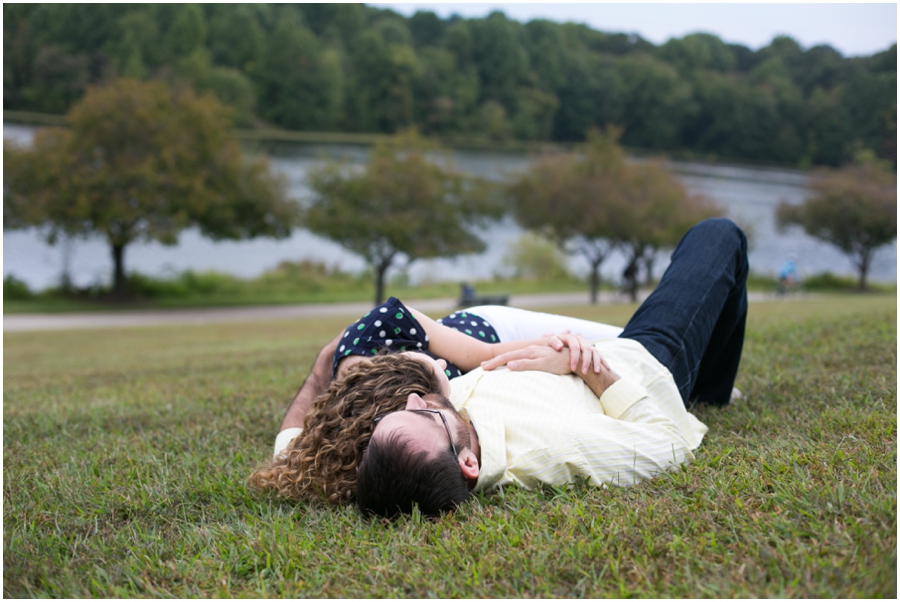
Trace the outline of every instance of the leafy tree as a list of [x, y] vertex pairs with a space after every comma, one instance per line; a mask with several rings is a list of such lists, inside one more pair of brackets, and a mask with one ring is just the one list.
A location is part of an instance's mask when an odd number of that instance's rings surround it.
[[840, 89], [832, 90], [828, 92], [821, 88], [815, 88], [809, 97], [804, 115], [807, 155], [809, 164], [838, 166], [850, 159], [849, 136], [849, 119], [846, 114], [846, 109], [840, 95]]
[[82, 96], [88, 84], [89, 72], [88, 74], [89, 58], [84, 54], [70, 54], [65, 52], [58, 46], [51, 45], [42, 47], [38, 53], [34, 62], [34, 86], [28, 90], [28, 96], [34, 99], [43, 111], [51, 113], [62, 113], [75, 100]]
[[[515, 217], [524, 227], [541, 231], [571, 252], [581, 253], [591, 265], [591, 302], [596, 304], [600, 278], [599, 268], [613, 249], [620, 248], [629, 254], [629, 266], [635, 275], [641, 264], [651, 273], [653, 258], [657, 250], [674, 245], [689, 227], [699, 220], [718, 213], [703, 198], [690, 196], [682, 184], [658, 163], [629, 163], [618, 143], [619, 131], [609, 130], [604, 134], [591, 132], [586, 143], [569, 153], [546, 156], [533, 163], [523, 175], [510, 186], [510, 193], [515, 201]], [[631, 291], [634, 299], [637, 293], [635, 277]]]
[[172, 20], [167, 29], [163, 42], [165, 49], [173, 59], [177, 59], [188, 55], [200, 48], [205, 48], [207, 33], [207, 26], [203, 12], [200, 6], [196, 4], [178, 4], [169, 8], [173, 11]]
[[416, 120], [422, 127], [423, 132], [427, 133], [448, 131], [454, 126], [455, 117], [463, 107], [457, 100], [456, 91], [461, 84], [454, 54], [444, 48], [428, 47], [419, 51], [419, 61], [421, 68], [421, 75], [416, 81], [415, 89], [416, 103]]
[[481, 252], [486, 246], [469, 228], [487, 217], [498, 217], [499, 210], [481, 186], [475, 185], [450, 168], [435, 163], [425, 155], [432, 148], [415, 133], [404, 133], [378, 143], [372, 150], [368, 164], [362, 172], [342, 163], [327, 163], [309, 172], [309, 184], [314, 193], [305, 215], [307, 227], [312, 231], [328, 238], [365, 259], [375, 273], [375, 304], [383, 302], [385, 274], [401, 254], [409, 262], [425, 258], [448, 257], [460, 254]]
[[417, 48], [432, 46], [440, 42], [442, 36], [447, 25], [444, 21], [433, 12], [429, 11], [417, 11], [409, 20], [409, 27], [414, 43]]
[[108, 50], [111, 61], [121, 76], [134, 79], [143, 79], [159, 66], [161, 59], [159, 36], [156, 20], [152, 14], [144, 11], [135, 11], [122, 16], [118, 22], [118, 36], [110, 41]]
[[498, 102], [509, 111], [514, 107], [518, 90], [527, 70], [527, 56], [522, 45], [522, 27], [517, 22], [508, 20], [502, 12], [494, 11], [485, 19], [472, 22], [473, 57], [479, 72], [482, 101], [491, 100]]
[[645, 268], [647, 285], [653, 280], [653, 263], [658, 251], [675, 246], [687, 230], [696, 223], [704, 219], [720, 215], [720, 211], [703, 196], [689, 194], [684, 185], [657, 161], [641, 163], [628, 163], [619, 173], [621, 180], [618, 184], [621, 201], [611, 218], [614, 226], [611, 238], [618, 247], [627, 253], [626, 284], [632, 301], [637, 301], [639, 269]]
[[271, 173], [264, 161], [244, 162], [239, 146], [228, 134], [229, 121], [226, 110], [212, 98], [197, 97], [189, 89], [175, 90], [160, 82], [144, 83], [123, 79], [104, 89], [92, 88], [67, 116], [69, 128], [38, 131], [31, 149], [4, 144], [4, 228], [44, 226], [51, 244], [60, 234], [79, 235], [98, 233], [107, 239], [114, 263], [113, 292], [118, 297], [125, 295], [125, 250], [132, 242], [146, 239], [174, 245], [182, 229], [194, 227], [213, 239], [236, 239], [263, 236], [286, 237], [297, 220], [296, 204], [285, 197], [285, 183]]
[[813, 195], [800, 205], [791, 205], [783, 202], [777, 209], [777, 221], [781, 229], [793, 225], [801, 226], [807, 234], [833, 245], [849, 256], [858, 270], [860, 290], [866, 290], [866, 281], [872, 258], [876, 249], [897, 239], [897, 187], [896, 174], [874, 160], [870, 153], [859, 156], [856, 164], [837, 170], [822, 171], [814, 177], [811, 186]]
[[773, 56], [758, 65], [750, 75], [749, 79], [771, 108], [771, 120], [760, 119], [757, 123], [757, 127], [767, 142], [765, 146], [765, 158], [787, 163], [797, 159], [802, 155], [803, 147], [797, 126], [803, 119], [803, 100], [799, 90], [792, 81], [789, 69], [782, 58]]
[[253, 73], [259, 66], [265, 45], [265, 34], [251, 7], [247, 5], [233, 4], [216, 4], [209, 24], [209, 48], [215, 63], [238, 69], [247, 74]]
[[555, 116], [554, 139], [568, 141], [581, 141], [590, 129], [603, 127], [608, 124], [621, 123], [623, 95], [623, 85], [613, 59], [606, 57], [599, 57], [585, 50], [578, 53], [573, 53], [566, 62], [565, 82], [558, 92], [560, 106]]
[[292, 10], [293, 6], [284, 6], [282, 10], [282, 17], [267, 42], [260, 69], [255, 73], [261, 89], [259, 103], [262, 109], [262, 116], [286, 128], [319, 131], [327, 131], [335, 126], [339, 119], [343, 103], [343, 85], [340, 69], [334, 64], [332, 55], [324, 50], [313, 32], [302, 25], [300, 14]]
[[536, 19], [527, 23], [524, 28], [528, 44], [526, 49], [529, 55], [529, 61], [537, 80], [542, 89], [553, 92], [557, 91], [564, 83], [565, 44], [563, 38], [563, 29], [557, 24], [547, 20]]
[[555, 95], [535, 88], [521, 88], [518, 93], [516, 113], [512, 123], [513, 130], [517, 139], [538, 140], [545, 140], [549, 139], [553, 126], [555, 114], [559, 106], [559, 102]]
[[679, 39], [673, 38], [659, 48], [659, 56], [683, 72], [688, 73], [696, 69], [703, 69], [721, 72], [728, 72], [733, 70], [736, 62], [733, 51], [716, 36], [704, 33], [694, 33]]
[[353, 90], [349, 97], [359, 129], [366, 131], [396, 132], [414, 124], [414, 101], [413, 90], [421, 69], [414, 50], [408, 41], [411, 37], [407, 29], [394, 18], [381, 20], [378, 27], [369, 29], [352, 43], [351, 56], [353, 63]]
[[548, 154], [535, 160], [522, 175], [510, 184], [508, 192], [513, 200], [515, 218], [523, 227], [539, 231], [570, 253], [582, 254], [590, 265], [591, 302], [596, 304], [600, 280], [600, 267], [615, 247], [615, 213], [620, 209], [621, 195], [618, 187], [625, 164], [624, 152], [616, 143], [618, 134], [614, 132], [604, 135], [593, 132], [588, 137], [588, 142], [569, 153]]
[[295, 6], [302, 12], [309, 27], [319, 38], [331, 44], [345, 45], [363, 32], [367, 25], [368, 16], [376, 9], [369, 8], [362, 4], [348, 3], [303, 3]]
[[680, 78], [674, 68], [650, 56], [644, 54], [624, 57], [616, 63], [623, 86], [623, 109], [621, 126], [623, 130], [623, 143], [632, 146], [654, 149], [676, 148], [685, 121], [692, 111], [690, 84]]

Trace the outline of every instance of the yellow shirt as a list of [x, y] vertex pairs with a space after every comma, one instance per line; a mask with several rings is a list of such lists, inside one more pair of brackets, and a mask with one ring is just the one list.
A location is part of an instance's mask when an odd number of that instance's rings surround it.
[[557, 485], [573, 481], [575, 477], [586, 477], [592, 485], [630, 485], [694, 459], [692, 451], [698, 448], [708, 428], [686, 410], [670, 372], [637, 342], [627, 339], [613, 339], [594, 343], [610, 366], [621, 378], [598, 398], [577, 375], [559, 376], [537, 371], [513, 372], [503, 368], [488, 372], [478, 369], [451, 380], [451, 401], [461, 414], [473, 422], [481, 447], [481, 466], [476, 491], [515, 483], [529, 489], [541, 483]]

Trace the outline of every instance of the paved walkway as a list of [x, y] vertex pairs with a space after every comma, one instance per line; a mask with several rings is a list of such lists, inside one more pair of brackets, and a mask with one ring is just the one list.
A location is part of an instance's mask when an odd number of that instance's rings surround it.
[[[3, 317], [3, 332], [11, 332], [174, 325], [182, 324], [197, 325], [230, 322], [244, 322], [264, 320], [283, 320], [314, 317], [339, 316], [357, 317], [370, 309], [371, 303], [360, 302], [356, 303], [342, 303], [244, 307], [236, 308], [200, 308], [196, 309], [119, 311], [106, 313], [16, 314]], [[531, 308], [585, 305], [589, 302], [589, 292], [516, 295], [510, 297], [509, 304], [514, 307]], [[456, 308], [456, 299], [445, 298], [441, 299], [410, 300], [408, 304], [420, 310], [430, 312], [450, 312]], [[626, 297], [612, 293], [600, 293], [599, 304], [619, 304], [628, 302]], [[750, 301], [758, 301], [774, 297], [750, 292]]]

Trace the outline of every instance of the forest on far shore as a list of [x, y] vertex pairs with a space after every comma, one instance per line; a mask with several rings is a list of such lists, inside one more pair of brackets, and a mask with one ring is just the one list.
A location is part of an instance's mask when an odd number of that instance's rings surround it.
[[410, 127], [445, 140], [580, 142], [592, 128], [619, 127], [623, 146], [703, 159], [722, 159], [800, 167], [843, 165], [865, 148], [896, 165], [896, 45], [869, 57], [845, 57], [828, 45], [804, 49], [790, 37], [777, 37], [757, 51], [699, 32], [657, 46], [637, 36], [597, 31], [581, 24], [534, 20], [523, 24], [496, 12], [483, 19], [441, 18], [431, 12], [419, 12], [408, 18], [391, 11], [353, 4], [4, 4], [4, 109], [64, 114], [88, 88], [120, 78], [161, 79], [212, 94], [233, 109], [237, 126], [326, 132], [393, 133]]

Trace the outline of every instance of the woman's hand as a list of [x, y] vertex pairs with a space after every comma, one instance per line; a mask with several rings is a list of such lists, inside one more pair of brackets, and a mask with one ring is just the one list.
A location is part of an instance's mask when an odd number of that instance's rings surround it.
[[559, 353], [565, 348], [569, 348], [570, 368], [571, 373], [577, 373], [578, 364], [581, 363], [582, 374], [587, 374], [589, 369], [593, 368], [594, 373], [599, 373], [601, 366], [609, 370], [609, 367], [596, 349], [588, 343], [586, 339], [580, 334], [572, 334], [567, 330], [557, 334], [545, 335], [546, 344]]
[[[533, 345], [525, 348], [507, 352], [481, 364], [482, 368], [487, 371], [506, 365], [509, 370], [516, 371], [537, 370], [561, 375], [577, 373], [578, 359], [572, 362], [573, 352], [571, 347], [564, 347], [557, 351], [550, 345]], [[582, 366], [584, 374], [588, 374], [590, 366], [594, 366], [594, 372], [598, 374], [603, 370], [610, 370], [597, 349], [589, 345], [579, 346], [580, 357], [588, 359]]]

